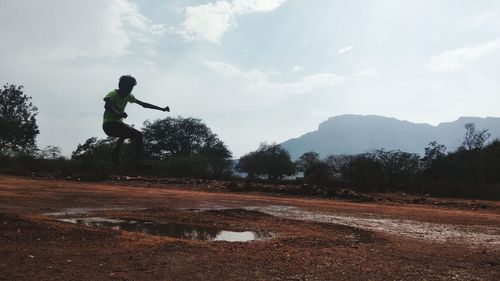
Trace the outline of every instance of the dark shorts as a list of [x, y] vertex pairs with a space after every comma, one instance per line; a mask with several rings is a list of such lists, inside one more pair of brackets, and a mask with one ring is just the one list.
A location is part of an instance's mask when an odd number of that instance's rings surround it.
[[141, 140], [142, 142], [142, 133], [136, 129], [135, 129], [128, 125], [121, 122], [107, 122], [103, 124], [103, 129], [106, 134], [111, 137], [117, 137], [125, 139], [130, 139]]

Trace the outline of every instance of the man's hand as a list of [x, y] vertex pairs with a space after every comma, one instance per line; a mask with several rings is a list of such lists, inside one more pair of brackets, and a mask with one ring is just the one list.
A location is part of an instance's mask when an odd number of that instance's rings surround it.
[[164, 112], [170, 112], [169, 106], [166, 107], [162, 109]]

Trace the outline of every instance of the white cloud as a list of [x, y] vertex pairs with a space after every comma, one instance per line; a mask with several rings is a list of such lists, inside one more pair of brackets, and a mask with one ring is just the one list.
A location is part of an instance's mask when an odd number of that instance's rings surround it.
[[353, 74], [352, 76], [355, 77], [360, 77], [374, 75], [376, 72], [374, 70], [370, 69], [368, 69], [361, 71]]
[[336, 52], [339, 54], [343, 54], [348, 52], [352, 50], [353, 48], [352, 46], [348, 46], [346, 47], [341, 49]]
[[221, 1], [213, 2], [203, 5], [186, 7], [185, 19], [179, 32], [185, 39], [190, 40], [205, 41], [213, 43], [219, 43], [220, 39], [223, 37], [224, 33], [237, 26], [236, 18], [241, 15], [259, 12], [268, 12], [277, 8], [287, 0], [236, 0], [232, 1]]
[[331, 86], [335, 85], [343, 81], [343, 77], [330, 73], [319, 73], [302, 77], [299, 81], [291, 82], [277, 82], [273, 81], [271, 76], [276, 75], [276, 72], [263, 72], [259, 70], [254, 70], [245, 72], [234, 66], [233, 65], [221, 62], [206, 62], [205, 65], [217, 73], [218, 73], [235, 81], [239, 81], [243, 83], [248, 87], [257, 90], [262, 90], [271, 92], [288, 93], [305, 93], [313, 91], [322, 87]]
[[283, 90], [284, 92], [291, 93], [303, 93], [310, 92], [317, 89], [321, 87], [329, 86], [333, 86], [343, 81], [342, 77], [334, 74], [328, 73], [320, 73], [312, 75], [303, 77], [300, 81], [296, 82], [280, 84], [276, 84], [278, 88]]
[[471, 27], [475, 28], [482, 27], [486, 25], [492, 26], [496, 26], [498, 27], [500, 12], [499, 10], [487, 10], [480, 13], [472, 15], [473, 16], [468, 16], [461, 20], [460, 24], [461, 23], [466, 27]]
[[302, 67], [298, 65], [294, 65], [291, 69], [292, 72], [297, 72], [303, 70], [303, 69]]
[[[444, 52], [430, 59], [429, 66], [432, 70], [440, 72], [448, 72], [464, 70], [474, 66], [478, 63], [490, 58], [493, 57], [500, 58], [500, 40], [494, 40], [489, 42], [470, 47], [465, 47]], [[488, 63], [492, 63], [490, 59]]]
[[308, 113], [313, 116], [318, 116], [322, 117], [330, 115], [330, 113], [323, 111], [318, 110], [314, 110]]
[[206, 62], [205, 65], [216, 72], [225, 76], [231, 77], [234, 78], [239, 78], [244, 76], [244, 75], [239, 69], [234, 66], [230, 64], [219, 62], [211, 61], [213, 62]]
[[250, 71], [248, 72], [244, 72], [239, 69], [233, 65], [221, 62], [206, 62], [205, 65], [214, 71], [224, 76], [235, 80], [253, 84], [254, 85], [267, 85], [271, 76], [277, 74], [274, 72], [264, 72], [257, 70]]
[[140, 12], [135, 4], [126, 0], [116, 0], [100, 1], [95, 0], [82, 2], [54, 1], [49, 5], [45, 2], [37, 1], [8, 1], [3, 3], [8, 9], [0, 9], [0, 32], [3, 36], [0, 51], [8, 52], [8, 56], [23, 56], [46, 59], [103, 58], [116, 58], [130, 53], [129, 46], [134, 42], [151, 43], [166, 32], [166, 28], [160, 24], [154, 24], [144, 16]]

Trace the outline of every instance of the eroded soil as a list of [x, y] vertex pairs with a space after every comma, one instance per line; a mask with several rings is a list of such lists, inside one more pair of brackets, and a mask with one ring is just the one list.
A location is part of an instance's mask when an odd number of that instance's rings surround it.
[[[207, 192], [177, 184], [166, 184], [150, 186], [113, 183], [83, 183], [71, 181], [32, 179], [0, 175], [0, 280], [500, 280], [500, 203], [487, 201], [484, 209], [459, 209], [445, 206], [384, 203], [364, 203], [258, 194], [239, 194], [223, 192]], [[272, 237], [248, 242], [208, 241], [181, 239], [147, 233], [81, 225], [64, 222], [59, 219], [97, 217], [121, 220], [144, 221], [161, 224], [178, 224], [216, 228], [235, 232], [248, 231], [272, 233]]]

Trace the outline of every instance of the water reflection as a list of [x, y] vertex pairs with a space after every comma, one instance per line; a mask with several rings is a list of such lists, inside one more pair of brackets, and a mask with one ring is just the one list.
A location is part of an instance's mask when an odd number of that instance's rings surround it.
[[245, 231], [230, 231], [224, 230], [214, 227], [210, 227], [198, 225], [179, 224], [177, 223], [162, 224], [145, 221], [115, 219], [96, 217], [89, 217], [85, 218], [72, 218], [60, 219], [60, 221], [84, 225], [92, 227], [103, 227], [120, 230], [145, 233], [151, 235], [165, 236], [183, 239], [195, 240], [214, 241], [244, 242], [268, 238], [273, 235], [267, 232]]

